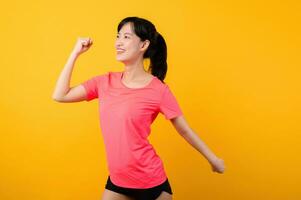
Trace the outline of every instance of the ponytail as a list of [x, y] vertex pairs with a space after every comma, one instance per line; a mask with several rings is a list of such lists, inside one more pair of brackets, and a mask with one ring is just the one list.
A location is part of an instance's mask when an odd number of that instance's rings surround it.
[[155, 32], [153, 40], [151, 43], [153, 42], [153, 44], [149, 46], [148, 52], [145, 52], [145, 56], [149, 56], [150, 60], [150, 64], [149, 69], [151, 72], [151, 74], [157, 77], [164, 83], [164, 81], [163, 81], [165, 78], [167, 70], [167, 47], [164, 39], [160, 33], [156, 32]]

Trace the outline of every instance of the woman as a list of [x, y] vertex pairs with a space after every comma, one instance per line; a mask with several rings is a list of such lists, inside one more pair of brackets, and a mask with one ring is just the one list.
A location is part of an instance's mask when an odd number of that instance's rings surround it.
[[[193, 131], [185, 120], [181, 109], [168, 85], [163, 82], [167, 71], [167, 49], [165, 41], [161, 35], [150, 21], [137, 17], [127, 17], [120, 22], [117, 29], [117, 36], [115, 45], [117, 53], [116, 59], [124, 64], [124, 71], [118, 72], [109, 72], [95, 76], [76, 86], [69, 88], [70, 78], [75, 61], [78, 56], [89, 49], [94, 42], [89, 38], [79, 38], [57, 82], [53, 97], [57, 102], [69, 102], [90, 101], [97, 98], [99, 102], [100, 124], [104, 140], [108, 164], [109, 174], [102, 198], [104, 200], [125, 200], [129, 199], [144, 200], [171, 200], [173, 194], [161, 159], [147, 139], [150, 132], [150, 126], [155, 119], [159, 112], [171, 121], [176, 130], [197, 150], [208, 160], [211, 165], [213, 172], [223, 173], [225, 169], [223, 160], [217, 157]], [[150, 58], [150, 65], [147, 72], [144, 68], [143, 62], [145, 58]]]

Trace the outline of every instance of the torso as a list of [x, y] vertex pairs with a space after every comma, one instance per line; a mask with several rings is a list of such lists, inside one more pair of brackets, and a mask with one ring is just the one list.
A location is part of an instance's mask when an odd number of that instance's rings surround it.
[[99, 105], [99, 120], [106, 151], [106, 155], [110, 177], [113, 183], [119, 186], [131, 188], [148, 188], [156, 186], [164, 182], [167, 177], [162, 160], [153, 147], [148, 138], [151, 133], [151, 125], [160, 112], [168, 119], [178, 116], [182, 113], [177, 103], [168, 86], [160, 81], [157, 77], [150, 74], [144, 74], [144, 77], [141, 76], [139, 83], [132, 84], [127, 87], [121, 80], [121, 72], [108, 72], [108, 73], [100, 75], [83, 83], [88, 92], [89, 101], [98, 97]]

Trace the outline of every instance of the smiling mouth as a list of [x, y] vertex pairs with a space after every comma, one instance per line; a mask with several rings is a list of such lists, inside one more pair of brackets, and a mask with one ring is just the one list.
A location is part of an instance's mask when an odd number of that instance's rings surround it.
[[120, 54], [125, 52], [125, 50], [117, 50], [117, 54]]

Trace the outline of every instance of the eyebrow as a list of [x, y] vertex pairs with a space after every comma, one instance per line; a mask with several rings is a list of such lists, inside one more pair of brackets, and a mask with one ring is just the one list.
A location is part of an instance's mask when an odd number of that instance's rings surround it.
[[[131, 33], [125, 32], [127, 33], [123, 33], [125, 34], [134, 35]], [[121, 33], [116, 33], [119, 34]]]

